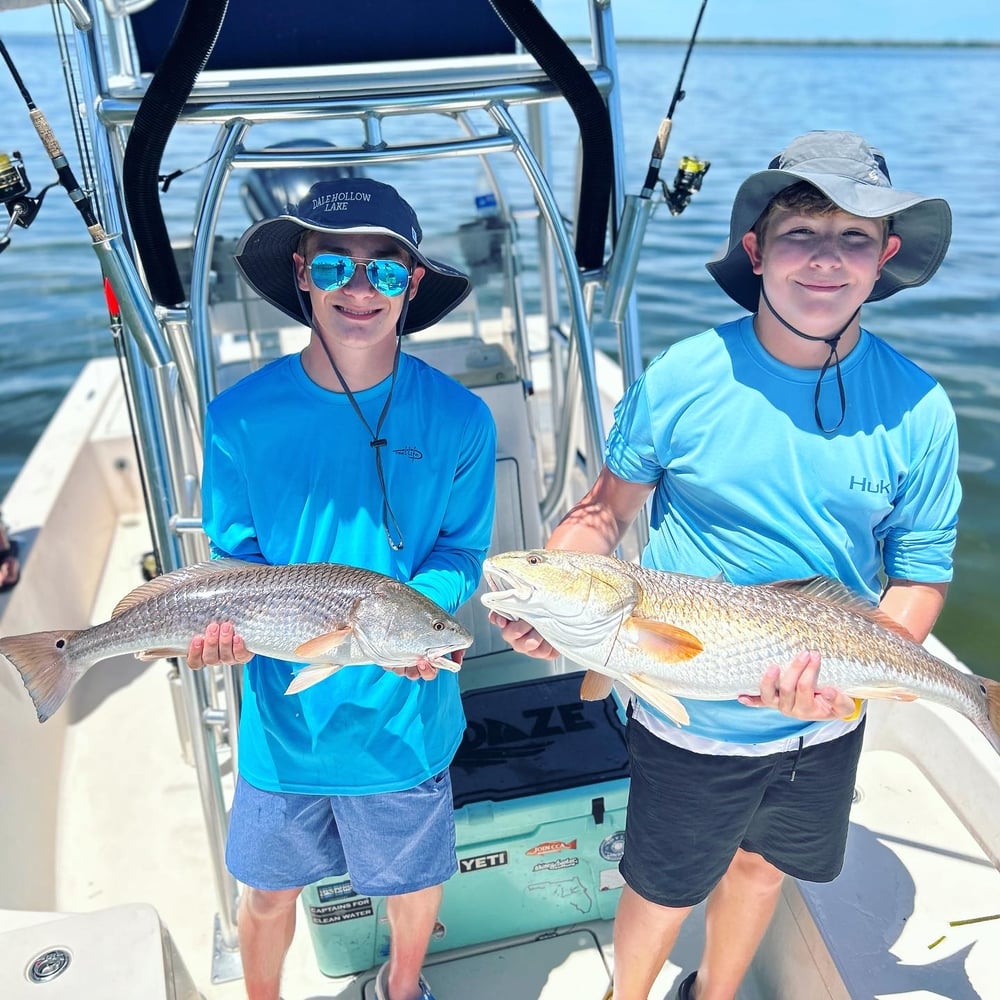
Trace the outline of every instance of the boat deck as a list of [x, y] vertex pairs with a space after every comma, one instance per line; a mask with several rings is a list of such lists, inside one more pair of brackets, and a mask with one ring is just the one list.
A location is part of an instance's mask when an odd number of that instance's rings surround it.
[[885, 997], [929, 998], [939, 996], [955, 1000], [1000, 997], [996, 974], [1000, 935], [1000, 873], [923, 772], [899, 751], [874, 749], [864, 752], [859, 770], [845, 870], [831, 885], [800, 885], [800, 890], [824, 925], [837, 928], [835, 959], [839, 959], [847, 996], [852, 998]]

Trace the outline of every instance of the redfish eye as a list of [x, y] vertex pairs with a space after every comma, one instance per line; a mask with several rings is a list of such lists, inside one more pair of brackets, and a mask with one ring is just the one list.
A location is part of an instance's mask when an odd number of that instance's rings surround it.
[[542, 561], [541, 557], [537, 555], [529, 555], [526, 560], [529, 565], [539, 565]]
[[433, 630], [437, 632], [443, 631], [445, 629], [445, 625], [443, 621], [439, 620], [435, 620], [432, 625]]

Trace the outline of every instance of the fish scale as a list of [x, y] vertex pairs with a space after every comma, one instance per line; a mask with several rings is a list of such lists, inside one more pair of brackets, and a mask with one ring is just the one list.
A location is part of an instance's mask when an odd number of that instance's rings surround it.
[[484, 605], [504, 616], [525, 620], [563, 656], [633, 687], [677, 721], [685, 714], [676, 697], [718, 700], [759, 693], [761, 677], [771, 665], [786, 665], [801, 653], [815, 649], [821, 654], [820, 681], [855, 697], [925, 698], [966, 715], [1000, 753], [1000, 683], [961, 671], [934, 656], [883, 615], [836, 581], [823, 578], [747, 586], [651, 569], [609, 556], [559, 550], [499, 553], [487, 559], [483, 570], [492, 590], [481, 596]]
[[[823, 656], [823, 679], [834, 685], [885, 682], [887, 675], [905, 680], [914, 669], [935, 667], [940, 661], [918, 645], [868, 619], [862, 613], [814, 599], [808, 599], [786, 589], [760, 585], [739, 587], [710, 580], [635, 567], [634, 577], [643, 589], [635, 615], [656, 620], [665, 616], [669, 622], [698, 636], [706, 651], [690, 664], [703, 684], [715, 684], [721, 698], [754, 690], [768, 664], [787, 663], [803, 650], [817, 649]], [[945, 687], [964, 692], [972, 680], [951, 671], [940, 678]], [[734, 611], [734, 593], [741, 599], [738, 612]], [[841, 656], [842, 649], [851, 649], [850, 657]], [[860, 668], [870, 668], [866, 675]]]

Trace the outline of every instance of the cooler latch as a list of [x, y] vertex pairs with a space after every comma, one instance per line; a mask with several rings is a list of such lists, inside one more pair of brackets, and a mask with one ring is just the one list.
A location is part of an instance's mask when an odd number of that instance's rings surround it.
[[596, 825], [603, 825], [605, 814], [605, 805], [604, 796], [592, 799], [591, 812]]

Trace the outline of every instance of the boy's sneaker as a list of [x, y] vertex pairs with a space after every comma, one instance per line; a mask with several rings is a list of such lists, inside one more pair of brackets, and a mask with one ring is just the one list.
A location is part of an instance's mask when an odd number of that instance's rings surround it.
[[696, 969], [679, 984], [676, 995], [676, 1000], [694, 1000], [693, 988], [697, 973]]
[[[388, 989], [388, 961], [380, 967], [375, 980], [375, 996], [376, 1000], [390, 1000]], [[418, 983], [420, 990], [421, 988], [420, 1000], [435, 1000], [430, 988], [425, 979], [421, 976]]]

